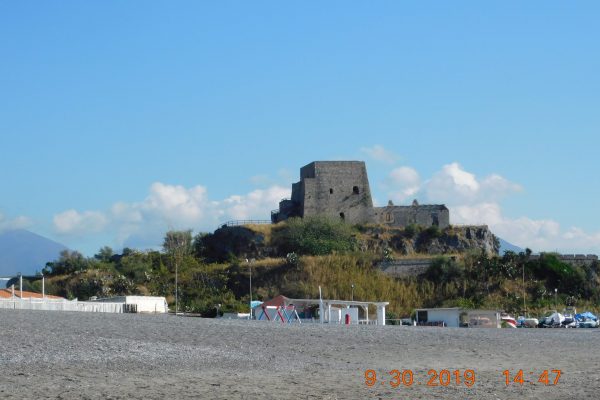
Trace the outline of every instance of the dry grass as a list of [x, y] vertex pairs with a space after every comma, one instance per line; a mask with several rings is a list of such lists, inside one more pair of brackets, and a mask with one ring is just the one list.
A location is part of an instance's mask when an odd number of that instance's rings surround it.
[[267, 268], [271, 268], [278, 267], [287, 262], [284, 258], [262, 258], [264, 259], [259, 259], [252, 263], [252, 269]]
[[354, 299], [368, 301], [390, 301], [389, 311], [401, 315], [410, 315], [414, 308], [422, 305], [423, 300], [431, 298], [434, 292], [434, 286], [426, 282], [422, 284], [412, 281], [400, 281], [389, 277], [373, 266], [373, 260], [372, 256], [361, 254], [353, 255], [333, 255], [317, 257], [301, 257], [301, 275], [303, 279], [299, 284], [299, 288], [305, 296], [314, 298], [318, 296], [318, 287], [321, 286], [325, 297], [336, 299], [350, 299], [352, 295], [352, 284], [354, 284]]
[[247, 228], [257, 233], [259, 233], [263, 235], [265, 239], [265, 243], [268, 247], [269, 246], [271, 242], [272, 232], [273, 228], [279, 225], [280, 223], [278, 224], [253, 224], [243, 225]]

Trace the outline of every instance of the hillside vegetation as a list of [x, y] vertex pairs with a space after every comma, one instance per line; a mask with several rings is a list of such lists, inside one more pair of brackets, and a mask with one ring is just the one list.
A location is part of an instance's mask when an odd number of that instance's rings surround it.
[[[141, 294], [165, 296], [174, 309], [175, 269], [178, 273], [180, 310], [214, 317], [219, 303], [222, 312], [248, 311], [250, 270], [252, 274], [253, 299], [268, 299], [280, 294], [295, 298], [317, 298], [320, 285], [326, 298], [350, 299], [353, 293], [355, 300], [390, 301], [389, 312], [391, 317], [408, 316], [416, 307], [451, 306], [497, 308], [516, 313], [522, 312], [524, 293], [528, 310], [535, 312], [554, 307], [554, 288], [558, 289], [559, 308], [568, 303], [595, 310], [600, 298], [599, 266], [579, 267], [562, 263], [555, 255], [547, 254], [536, 260], [529, 260], [530, 251], [518, 254], [509, 252], [500, 258], [494, 251], [495, 238], [482, 227], [451, 227], [447, 229], [408, 227], [404, 229], [391, 229], [378, 226], [350, 226], [338, 221], [321, 218], [293, 219], [281, 224], [222, 228], [212, 233], [192, 236], [191, 231], [167, 232], [162, 251], [139, 251], [126, 248], [122, 254], [114, 254], [110, 248], [104, 246], [94, 257], [86, 258], [76, 252], [64, 251], [58, 260], [47, 263], [44, 273], [49, 277], [46, 288], [48, 293], [85, 300], [92, 296], [105, 297], [114, 295]], [[382, 273], [377, 266], [381, 261], [405, 257], [431, 256], [434, 248], [444, 249], [424, 275], [405, 279], [394, 279]], [[32, 282], [31, 289], [39, 289], [40, 282]]]

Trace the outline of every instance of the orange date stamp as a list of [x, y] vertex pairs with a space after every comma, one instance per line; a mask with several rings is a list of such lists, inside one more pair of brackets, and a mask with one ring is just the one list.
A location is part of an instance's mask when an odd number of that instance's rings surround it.
[[467, 369], [463, 371], [459, 370], [446, 370], [448, 369], [437, 370], [431, 369], [427, 371], [427, 377], [421, 377], [410, 369], [400, 370], [396, 369], [389, 371], [385, 374], [378, 376], [376, 371], [372, 369], [367, 369], [364, 374], [365, 380], [365, 384], [370, 387], [374, 386], [378, 384], [382, 386], [390, 386], [393, 388], [397, 388], [401, 386], [408, 387], [415, 385], [436, 386], [463, 385], [467, 387], [472, 387], [476, 382], [476, 376], [475, 371], [471, 369]]
[[[420, 386], [436, 387], [443, 386], [462, 386], [470, 388], [476, 385], [477, 381], [476, 373], [474, 369], [459, 370], [445, 369], [438, 370], [434, 369], [429, 369], [427, 373], [414, 371], [411, 369], [395, 369], [378, 374], [374, 369], [367, 369], [364, 373], [364, 382], [367, 387], [379, 386], [380, 387], [389, 386], [393, 388]], [[538, 371], [512, 370], [506, 369], [499, 376], [499, 383], [504, 383], [505, 387], [522, 385], [544, 385], [549, 386], [558, 385], [563, 371], [559, 369], [547, 369]]]

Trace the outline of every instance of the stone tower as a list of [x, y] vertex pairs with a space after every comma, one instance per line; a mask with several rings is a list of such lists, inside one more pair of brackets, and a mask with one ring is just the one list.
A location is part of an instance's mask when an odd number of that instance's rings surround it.
[[352, 224], [376, 223], [396, 227], [405, 227], [412, 224], [422, 226], [436, 226], [443, 229], [450, 225], [450, 217], [448, 208], [444, 204], [432, 205], [420, 205], [416, 200], [409, 206], [396, 206], [390, 201], [386, 207], [373, 207], [372, 199], [367, 175], [365, 163], [361, 161], [315, 161], [301, 168], [300, 173], [300, 181], [292, 185], [292, 194], [291, 199], [284, 199], [279, 204], [279, 209], [271, 212], [271, 222], [276, 223], [292, 217], [300, 217], [321, 215], [341, 219]]
[[361, 161], [315, 161], [301, 168], [300, 173], [300, 181], [292, 185], [292, 194], [291, 199], [281, 200], [280, 208], [272, 213], [272, 222], [278, 222], [294, 216], [303, 217], [307, 216], [322, 215], [334, 218], [340, 218], [350, 223], [367, 223], [373, 220], [373, 206], [365, 163]]

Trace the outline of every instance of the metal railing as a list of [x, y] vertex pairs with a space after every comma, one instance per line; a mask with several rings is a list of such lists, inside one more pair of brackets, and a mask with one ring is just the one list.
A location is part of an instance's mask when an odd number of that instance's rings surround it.
[[230, 227], [247, 225], [260, 224], [270, 224], [273, 222], [270, 220], [232, 220], [221, 224], [220, 227], [224, 227], [225, 226]]

